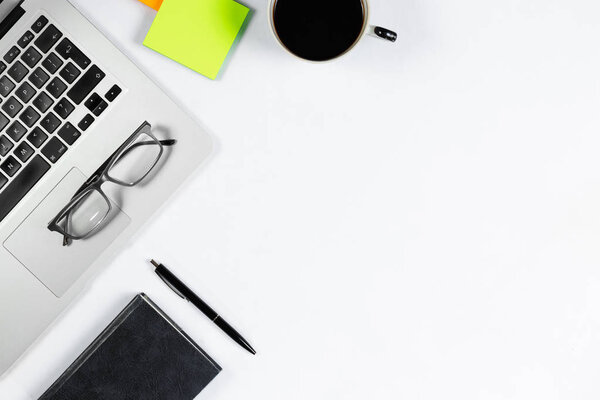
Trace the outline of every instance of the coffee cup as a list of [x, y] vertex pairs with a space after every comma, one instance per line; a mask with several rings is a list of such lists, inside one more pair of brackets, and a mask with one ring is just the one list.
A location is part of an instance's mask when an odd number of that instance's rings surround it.
[[271, 29], [278, 43], [288, 52], [302, 59], [314, 62], [322, 62], [336, 59], [352, 50], [367, 33], [371, 33], [383, 39], [393, 42], [397, 39], [397, 33], [382, 27], [369, 25], [369, 7], [368, 0], [271, 0], [269, 8], [269, 17]]

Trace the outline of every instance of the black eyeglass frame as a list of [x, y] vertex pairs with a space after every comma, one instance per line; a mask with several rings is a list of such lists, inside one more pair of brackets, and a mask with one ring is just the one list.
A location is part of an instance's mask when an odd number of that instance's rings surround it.
[[[48, 230], [60, 233], [65, 239], [63, 245], [68, 244], [66, 239], [75, 240], [81, 240], [90, 237], [102, 224], [106, 219], [112, 210], [112, 203], [101, 188], [104, 183], [109, 182], [126, 187], [132, 187], [138, 184], [145, 179], [148, 174], [154, 169], [160, 160], [164, 152], [164, 146], [170, 146], [175, 144], [177, 140], [159, 140], [152, 134], [150, 122], [145, 121], [95, 172], [75, 193], [71, 199], [63, 209], [48, 223]], [[89, 232], [84, 235], [75, 235], [70, 233], [58, 223], [65, 218], [69, 218], [69, 214], [79, 203], [83, 199], [93, 191], [98, 192], [103, 198], [108, 206], [107, 212], [94, 226]], [[135, 148], [144, 145], [155, 145], [159, 146], [159, 152], [152, 165], [145, 174], [134, 182], [125, 182], [110, 176], [109, 172], [120, 159], [130, 151]], [[146, 135], [152, 139], [151, 141], [135, 142], [142, 135]]]

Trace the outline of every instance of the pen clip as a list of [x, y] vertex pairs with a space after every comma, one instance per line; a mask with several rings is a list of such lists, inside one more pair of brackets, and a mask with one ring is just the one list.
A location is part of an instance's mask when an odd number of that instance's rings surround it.
[[183, 299], [189, 301], [181, 292], [168, 281], [165, 277], [160, 274], [157, 274], [173, 292], [174, 292]]

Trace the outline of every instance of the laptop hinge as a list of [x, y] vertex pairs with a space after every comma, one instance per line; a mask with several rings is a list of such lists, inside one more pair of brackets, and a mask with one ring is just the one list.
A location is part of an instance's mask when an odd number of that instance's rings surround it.
[[15, 1], [3, 0], [0, 4], [0, 16], [1, 20], [0, 25], [0, 39], [2, 39], [8, 32], [18, 21], [25, 13], [25, 10], [20, 6], [25, 0], [20, 0], [16, 6], [13, 5]]

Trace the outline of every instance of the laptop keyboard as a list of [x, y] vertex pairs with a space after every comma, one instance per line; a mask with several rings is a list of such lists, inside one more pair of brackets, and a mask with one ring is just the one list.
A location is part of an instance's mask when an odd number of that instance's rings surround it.
[[[40, 16], [34, 23], [3, 56], [0, 62], [0, 222], [4, 218], [96, 120], [123, 91], [118, 85], [105, 84], [106, 74], [58, 28], [44, 16]], [[99, 93], [94, 91], [102, 81], [107, 91]]]

